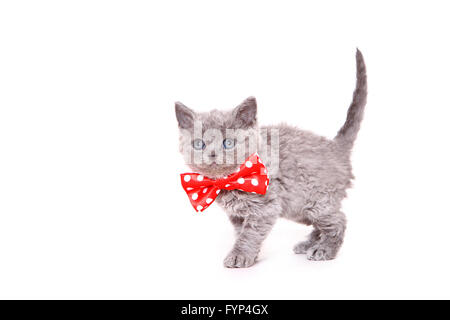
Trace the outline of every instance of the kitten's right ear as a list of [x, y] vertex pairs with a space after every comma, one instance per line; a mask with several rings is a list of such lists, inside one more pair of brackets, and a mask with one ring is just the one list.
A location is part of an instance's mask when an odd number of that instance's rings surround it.
[[234, 121], [234, 125], [238, 128], [243, 128], [245, 129], [252, 126], [256, 124], [257, 106], [255, 97], [249, 97], [233, 110]]
[[187, 107], [183, 104], [180, 102], [176, 102], [175, 104], [175, 108], [176, 116], [178, 123], [179, 127], [184, 129], [191, 128], [193, 127], [194, 123], [194, 111]]

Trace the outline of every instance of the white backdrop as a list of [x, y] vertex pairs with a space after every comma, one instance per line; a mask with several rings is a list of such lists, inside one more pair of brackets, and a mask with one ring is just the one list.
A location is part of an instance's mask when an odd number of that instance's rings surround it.
[[[449, 298], [450, 245], [448, 192], [449, 170], [449, 87], [450, 57], [448, 8], [445, 1], [188, 1], [13, 1], [0, 3], [0, 298], [275, 298]], [[233, 232], [225, 214], [216, 204], [200, 215], [194, 212], [179, 183], [179, 173], [187, 170], [178, 151], [174, 101], [180, 100], [193, 109], [232, 108], [249, 95], [257, 96], [261, 125], [284, 121], [332, 138], [343, 123], [355, 83], [355, 48], [359, 46], [366, 59], [370, 92], [365, 117], [353, 154], [355, 183], [343, 205], [349, 221], [345, 243], [336, 261], [312, 262], [292, 252], [292, 246], [306, 236], [310, 228], [281, 220], [264, 244], [259, 262], [251, 269], [225, 269], [221, 263], [233, 243]]]

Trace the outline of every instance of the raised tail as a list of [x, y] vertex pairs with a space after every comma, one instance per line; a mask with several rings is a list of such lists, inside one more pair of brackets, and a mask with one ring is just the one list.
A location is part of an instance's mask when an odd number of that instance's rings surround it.
[[357, 80], [356, 83], [356, 87], [353, 94], [353, 99], [347, 113], [347, 118], [345, 123], [339, 131], [334, 140], [347, 149], [351, 149], [356, 138], [362, 121], [367, 98], [367, 85], [366, 68], [362, 54], [357, 48], [356, 57], [356, 67], [357, 71], [356, 76]]

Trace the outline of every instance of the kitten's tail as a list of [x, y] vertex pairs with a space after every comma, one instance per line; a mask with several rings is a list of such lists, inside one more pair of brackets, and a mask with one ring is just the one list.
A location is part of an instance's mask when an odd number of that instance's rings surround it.
[[345, 123], [339, 131], [334, 140], [347, 149], [351, 149], [359, 131], [361, 122], [362, 121], [367, 98], [367, 84], [366, 69], [362, 53], [357, 48], [356, 57], [356, 66], [357, 70], [356, 79], [357, 77], [356, 86], [353, 95], [353, 99], [347, 113], [347, 118]]

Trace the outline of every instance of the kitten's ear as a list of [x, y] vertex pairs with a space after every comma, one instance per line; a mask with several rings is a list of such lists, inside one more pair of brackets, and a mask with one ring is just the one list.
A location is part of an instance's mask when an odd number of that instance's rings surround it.
[[194, 111], [187, 107], [183, 104], [180, 102], [176, 102], [175, 104], [175, 108], [176, 116], [178, 123], [179, 127], [184, 129], [191, 128], [193, 127], [194, 123], [194, 115], [195, 115]]
[[233, 125], [239, 128], [247, 128], [255, 125], [256, 123], [257, 108], [256, 99], [253, 97], [249, 97], [233, 110], [233, 114], [234, 118]]

